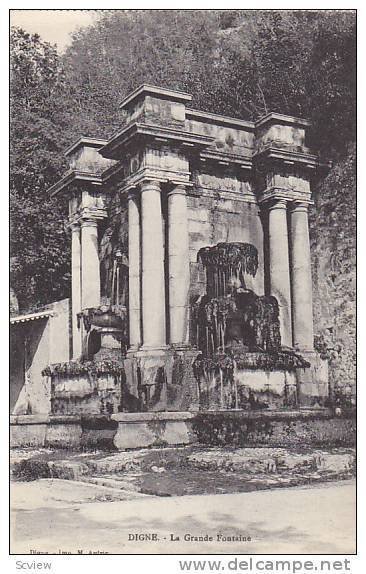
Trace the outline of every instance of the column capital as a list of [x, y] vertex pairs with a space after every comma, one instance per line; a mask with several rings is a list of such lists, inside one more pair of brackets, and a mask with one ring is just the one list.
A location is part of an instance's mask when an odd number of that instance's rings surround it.
[[70, 218], [69, 219], [66, 225], [68, 229], [69, 229], [73, 232], [81, 230], [80, 229], [80, 219]]
[[288, 200], [283, 198], [279, 198], [281, 199], [275, 199], [268, 203], [267, 205], [267, 209], [270, 211], [276, 209], [286, 210], [287, 208]]
[[312, 203], [301, 200], [297, 200], [299, 201], [294, 201], [289, 204], [290, 210], [292, 212], [308, 212], [309, 205]]
[[169, 182], [169, 187], [167, 191], [167, 195], [168, 197], [172, 195], [186, 195], [186, 185], [183, 183], [179, 183]]
[[147, 179], [149, 178], [142, 180], [139, 185], [140, 185], [141, 192], [151, 189], [152, 190], [161, 192], [161, 183], [159, 180], [151, 179]]
[[136, 185], [135, 187], [131, 187], [127, 192], [127, 199], [130, 200], [136, 200], [138, 196], [138, 189]]
[[86, 216], [81, 218], [80, 221], [81, 228], [90, 227], [98, 228], [98, 220], [90, 216]]

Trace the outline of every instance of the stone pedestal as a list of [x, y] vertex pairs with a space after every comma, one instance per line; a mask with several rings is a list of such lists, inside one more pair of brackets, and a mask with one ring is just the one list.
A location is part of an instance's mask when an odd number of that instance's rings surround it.
[[81, 223], [81, 247], [82, 251], [81, 270], [82, 291], [81, 304], [83, 309], [98, 307], [100, 304], [100, 271], [98, 245], [98, 225], [96, 220], [92, 219], [83, 219]]
[[180, 350], [168, 349], [164, 351], [141, 350], [134, 353], [129, 352], [124, 362], [126, 377], [127, 392], [128, 396], [124, 402], [131, 410], [155, 412], [167, 411], [172, 412], [187, 410], [193, 412], [199, 410], [199, 399], [197, 382], [194, 376], [192, 365], [199, 351], [190, 349]]
[[190, 279], [189, 258], [188, 230], [187, 221], [187, 206], [186, 191], [184, 185], [177, 185], [168, 193], [168, 247], [169, 269], [169, 293], [170, 343], [175, 346], [184, 345], [188, 344], [188, 308], [188, 295]]
[[114, 360], [118, 362], [122, 360], [121, 333], [120, 329], [115, 328], [111, 327], [105, 327], [97, 329], [100, 336], [100, 341], [101, 345], [99, 351], [94, 355], [93, 360], [97, 361], [106, 360]]
[[165, 348], [166, 344], [165, 301], [164, 247], [160, 184], [156, 181], [144, 181], [141, 186], [141, 209], [142, 231], [142, 305], [143, 349], [148, 350]]
[[150, 447], [151, 446], [163, 446], [186, 445], [194, 442], [195, 438], [191, 429], [191, 421], [194, 415], [188, 412], [183, 412], [169, 413], [120, 413], [111, 416], [112, 420], [118, 423], [117, 433], [114, 438], [114, 446], [119, 450]]
[[52, 375], [52, 415], [108, 415], [119, 412], [121, 402], [121, 389], [122, 385], [120, 376], [110, 373], [99, 373], [98, 376], [92, 377], [86, 373], [81, 373], [77, 375]]
[[130, 192], [128, 198], [128, 245], [129, 267], [129, 343], [131, 351], [138, 349], [141, 344], [141, 284], [140, 273], [141, 267], [140, 242], [140, 220], [138, 198], [134, 192]]
[[313, 320], [312, 297], [312, 287], [308, 217], [308, 203], [302, 202], [295, 202], [292, 207], [291, 212], [291, 241], [292, 263], [291, 267], [292, 277], [292, 304], [293, 326], [293, 341], [294, 347], [302, 350], [313, 350]]
[[81, 356], [82, 346], [82, 327], [78, 328], [78, 323], [77, 316], [81, 309], [81, 252], [80, 231], [80, 227], [79, 223], [71, 223], [71, 230], [72, 243], [71, 248], [71, 267], [72, 283], [71, 287], [72, 291], [72, 355], [73, 359], [77, 359]]
[[321, 408], [328, 405], [329, 394], [328, 371], [328, 364], [327, 360], [323, 359], [314, 351], [302, 351], [301, 354], [310, 364], [310, 368], [302, 369], [297, 369], [296, 374], [298, 389], [298, 394], [300, 407], [305, 408]]

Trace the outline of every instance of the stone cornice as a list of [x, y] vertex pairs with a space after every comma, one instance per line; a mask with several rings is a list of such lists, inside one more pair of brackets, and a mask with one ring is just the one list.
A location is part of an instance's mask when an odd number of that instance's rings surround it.
[[201, 197], [205, 197], [215, 199], [221, 199], [240, 202], [258, 204], [258, 201], [254, 193], [244, 193], [236, 191], [232, 191], [220, 189], [219, 188], [215, 189], [199, 185], [194, 185], [191, 189], [187, 190], [187, 195], [197, 198]]
[[137, 88], [126, 96], [121, 102], [119, 107], [123, 109], [128, 107], [143, 94], [152, 95], [175, 102], [180, 102], [184, 103], [192, 101], [192, 96], [188, 93], [181, 91], [177, 90], [173, 90], [152, 85], [148, 84], [142, 84]]
[[120, 159], [123, 155], [124, 148], [128, 145], [135, 139], [140, 136], [164, 143], [172, 142], [194, 148], [204, 148], [214, 144], [214, 138], [177, 129], [150, 124], [135, 122], [125, 127], [114, 135], [99, 151], [102, 156], [109, 159]]
[[113, 165], [108, 168], [103, 172], [102, 177], [103, 184], [111, 180], [116, 176], [119, 175], [120, 172], [125, 170], [125, 166], [123, 162], [119, 160], [119, 162]]
[[72, 184], [82, 182], [88, 182], [93, 185], [100, 186], [102, 185], [102, 176], [88, 172], [84, 172], [76, 170], [72, 170], [67, 172], [64, 176], [49, 189], [50, 196], [54, 196], [62, 192], [67, 192]]
[[302, 127], [311, 127], [311, 122], [305, 119], [278, 113], [274, 112], [271, 112], [258, 119], [255, 123], [255, 129], [262, 127], [263, 125], [274, 124], [272, 123], [278, 124], [295, 126]]
[[200, 153], [200, 157], [201, 161], [212, 160], [222, 165], [226, 165], [235, 164], [243, 169], [250, 170], [252, 169], [252, 159], [251, 154], [246, 156], [242, 155], [234, 154], [227, 152], [217, 151], [213, 149], [208, 150], [210, 151], [202, 150]]
[[281, 146], [275, 142], [269, 142], [264, 148], [253, 154], [253, 161], [260, 159], [281, 160], [288, 165], [293, 164], [301, 164], [310, 169], [315, 169], [319, 164], [318, 157], [305, 151], [298, 151]]

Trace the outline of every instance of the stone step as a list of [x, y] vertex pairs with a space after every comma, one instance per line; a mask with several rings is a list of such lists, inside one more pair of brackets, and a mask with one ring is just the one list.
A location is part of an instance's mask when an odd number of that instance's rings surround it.
[[128, 499], [145, 497], [146, 495], [140, 492], [136, 485], [128, 481], [113, 478], [106, 476], [91, 476], [87, 475], [89, 476], [84, 476], [79, 479], [80, 481], [85, 483], [92, 484], [105, 487], [124, 492], [128, 495]]
[[54, 478], [68, 480], [87, 480], [91, 477], [96, 480], [102, 479], [107, 484], [118, 483], [118, 488], [130, 491], [138, 491], [134, 484], [136, 474], [147, 473], [155, 475], [185, 470], [243, 474], [254, 477], [265, 475], [286, 477], [289, 473], [298, 474], [302, 476], [310, 475], [326, 477], [330, 475], [337, 477], [352, 476], [355, 472], [356, 456], [353, 448], [339, 448], [328, 451], [318, 449], [304, 452], [297, 452], [282, 448], [245, 448], [229, 450], [222, 448], [202, 449], [182, 447], [169, 449], [145, 449], [138, 451], [120, 452], [103, 456], [90, 453], [86, 455], [74, 453], [67, 459], [57, 460], [26, 457], [18, 460], [13, 466], [13, 475], [24, 480], [30, 480], [38, 478]]
[[312, 451], [308, 453], [300, 453], [290, 452], [285, 449], [257, 448], [243, 448], [229, 453], [221, 449], [213, 449], [209, 451], [196, 452], [188, 457], [189, 465], [197, 469], [237, 471], [253, 473], [279, 473], [298, 469], [302, 471], [319, 471], [350, 472], [355, 466], [355, 454], [350, 448], [345, 452]]

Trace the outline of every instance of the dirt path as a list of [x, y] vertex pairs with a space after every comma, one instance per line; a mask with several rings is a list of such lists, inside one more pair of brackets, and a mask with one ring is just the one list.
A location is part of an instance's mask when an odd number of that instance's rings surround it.
[[[331, 482], [316, 486], [300, 487], [235, 494], [185, 496], [168, 498], [144, 496], [130, 500], [118, 500], [118, 492], [71, 481], [45, 479], [27, 483], [15, 483], [12, 488], [12, 505], [13, 509], [12, 528], [13, 534], [12, 553], [46, 552], [50, 553], [88, 551], [120, 554], [181, 553], [259, 554], [264, 553], [336, 553], [349, 554], [355, 551], [355, 481]], [[155, 534], [156, 541], [129, 541], [129, 534]], [[217, 541], [217, 533], [227, 537], [241, 536], [251, 541]], [[197, 536], [210, 536], [212, 540], [199, 542], [184, 540], [184, 535]]]

